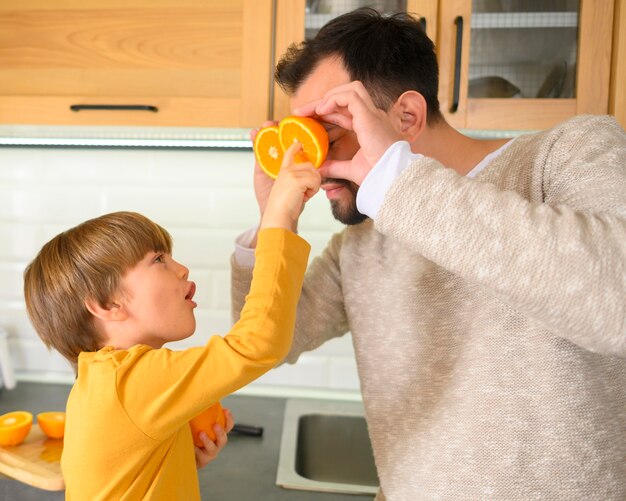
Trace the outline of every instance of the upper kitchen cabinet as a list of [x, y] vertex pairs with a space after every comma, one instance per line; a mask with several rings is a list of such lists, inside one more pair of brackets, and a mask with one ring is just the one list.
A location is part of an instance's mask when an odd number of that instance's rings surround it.
[[614, 0], [446, 0], [438, 2], [438, 28], [437, 49], [440, 66], [440, 103], [447, 120], [455, 127], [474, 129], [542, 129], [556, 124], [574, 115], [585, 113], [604, 114], [609, 111]]
[[[334, 17], [361, 7], [371, 7], [381, 12], [386, 13], [407, 10], [414, 2], [409, 0], [276, 0], [276, 17], [275, 62], [277, 62], [291, 44], [312, 38], [319, 29]], [[273, 118], [279, 119], [290, 114], [289, 99], [278, 85], [274, 84], [272, 100]]]
[[3, 0], [0, 4], [0, 124], [176, 126], [205, 127], [254, 127], [268, 118], [270, 111], [273, 11], [273, 0], [54, 0]]
[[[612, 46], [615, 42], [613, 21], [615, 8], [622, 0], [461, 0], [278, 0], [278, 12], [288, 8], [295, 23], [289, 27], [277, 22], [277, 56], [283, 53], [288, 43], [310, 37], [325, 23], [335, 16], [361, 6], [371, 6], [382, 12], [405, 10], [419, 18], [435, 44], [440, 67], [440, 85], [439, 96], [442, 112], [450, 124], [457, 128], [526, 130], [547, 128], [576, 114], [587, 113], [604, 114], [610, 112], [618, 114], [609, 102], [618, 102], [624, 82], [612, 77]], [[281, 116], [288, 111], [287, 99], [275, 88], [274, 116]], [[613, 73], [625, 65], [617, 63], [613, 53]]]

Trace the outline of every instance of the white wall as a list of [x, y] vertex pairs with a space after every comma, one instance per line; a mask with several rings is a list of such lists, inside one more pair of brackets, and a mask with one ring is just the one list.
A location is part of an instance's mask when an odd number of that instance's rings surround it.
[[[22, 289], [22, 271], [45, 242], [58, 233], [86, 219], [116, 210], [131, 210], [143, 213], [168, 229], [174, 238], [174, 257], [189, 267], [191, 277], [198, 285], [196, 314], [198, 322], [197, 334], [172, 348], [202, 344], [214, 333], [226, 334], [230, 325], [230, 283], [229, 260], [235, 236], [257, 222], [257, 209], [252, 188], [252, 153], [248, 151], [226, 151], [155, 149], [88, 149], [0, 147], [0, 327], [7, 329], [12, 362], [19, 379], [48, 381], [73, 380], [72, 371], [63, 358], [47, 351], [30, 325], [25, 313]], [[297, 365], [279, 367], [251, 385], [247, 392], [307, 395], [320, 389], [332, 394], [358, 395], [359, 386], [349, 335], [328, 343], [316, 351], [302, 356]], [[310, 201], [300, 221], [300, 232], [312, 245], [312, 256], [321, 252], [330, 234], [342, 227], [332, 218], [324, 193]]]

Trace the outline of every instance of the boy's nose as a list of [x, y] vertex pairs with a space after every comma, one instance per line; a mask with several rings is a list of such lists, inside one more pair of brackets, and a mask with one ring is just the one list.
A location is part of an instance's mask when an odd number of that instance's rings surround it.
[[173, 260], [176, 264], [179, 269], [179, 273], [178, 273], [181, 277], [181, 278], [185, 280], [188, 278], [189, 274], [189, 269], [185, 266], [177, 261]]

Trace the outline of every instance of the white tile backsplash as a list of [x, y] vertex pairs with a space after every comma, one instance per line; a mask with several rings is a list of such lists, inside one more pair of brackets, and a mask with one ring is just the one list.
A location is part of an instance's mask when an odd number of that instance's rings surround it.
[[[224, 335], [230, 327], [230, 278], [229, 263], [236, 235], [258, 222], [258, 212], [252, 186], [252, 155], [250, 151], [163, 149], [89, 149], [0, 147], [0, 326], [9, 332], [9, 344], [14, 369], [26, 380], [44, 380], [56, 377], [71, 381], [72, 373], [69, 364], [58, 354], [47, 350], [34, 331], [27, 318], [23, 301], [22, 276], [24, 268], [45, 242], [60, 232], [89, 218], [117, 210], [133, 210], [143, 213], [168, 229], [174, 238], [174, 258], [190, 267], [190, 275], [198, 285], [197, 331], [192, 338], [170, 345], [173, 350], [205, 343], [213, 334]], [[255, 382], [250, 387], [284, 389], [292, 396], [294, 390], [320, 389], [358, 392], [359, 386], [350, 335], [327, 342], [317, 350], [302, 356], [296, 365], [282, 365]], [[309, 201], [300, 221], [299, 232], [312, 244], [312, 257], [322, 252], [330, 235], [342, 227], [332, 218], [324, 193]]]

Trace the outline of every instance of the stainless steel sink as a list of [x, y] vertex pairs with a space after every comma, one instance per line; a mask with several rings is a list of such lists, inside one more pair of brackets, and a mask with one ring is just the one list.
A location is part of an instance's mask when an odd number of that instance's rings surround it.
[[279, 461], [276, 484], [286, 488], [330, 492], [360, 494], [373, 494], [377, 492], [379, 483], [376, 471], [362, 404], [353, 402], [289, 399], [286, 405], [281, 442]]

